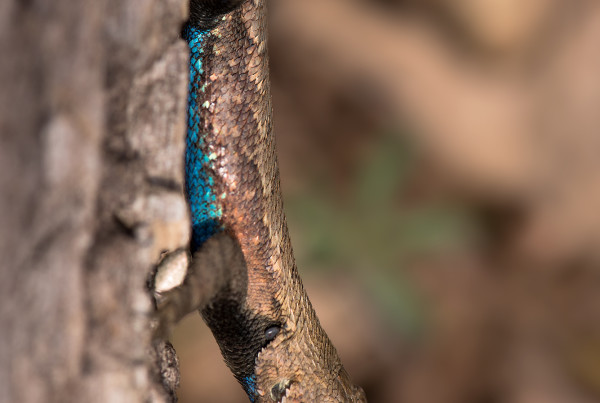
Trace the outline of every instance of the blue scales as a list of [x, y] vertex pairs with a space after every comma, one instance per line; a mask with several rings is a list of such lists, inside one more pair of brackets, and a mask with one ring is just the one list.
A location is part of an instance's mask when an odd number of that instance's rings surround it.
[[242, 379], [242, 383], [243, 387], [249, 398], [252, 403], [255, 401], [256, 391], [256, 377], [257, 376], [253, 375], [251, 376], [247, 376]]
[[206, 84], [202, 81], [203, 67], [204, 42], [211, 36], [210, 31], [202, 30], [188, 24], [184, 27], [183, 36], [188, 43], [190, 50], [189, 90], [188, 95], [188, 115], [185, 160], [185, 188], [190, 207], [192, 230], [191, 249], [193, 253], [209, 238], [223, 229], [219, 221], [222, 215], [222, 209], [213, 190], [214, 178], [211, 174], [211, 156], [206, 153], [206, 135], [203, 131], [201, 117], [202, 97]]

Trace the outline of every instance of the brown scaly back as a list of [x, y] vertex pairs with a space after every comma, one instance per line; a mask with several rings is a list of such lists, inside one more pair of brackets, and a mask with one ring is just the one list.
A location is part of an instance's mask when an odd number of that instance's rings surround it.
[[[264, 0], [226, 1], [192, 1], [190, 23], [203, 38], [194, 40], [189, 27], [187, 39], [192, 50], [192, 79], [189, 86], [196, 96], [189, 115], [197, 118], [198, 132], [188, 147], [197, 148], [197, 157], [191, 164], [203, 162], [203, 173], [209, 180], [217, 226], [239, 242], [245, 260], [247, 275], [226, 287], [202, 313], [217, 340], [226, 362], [254, 402], [366, 402], [362, 389], [353, 385], [328, 337], [323, 330], [305, 291], [296, 268], [283, 209], [272, 125], [271, 99], [268, 72], [265, 8]], [[194, 72], [195, 61], [194, 57], [201, 58], [201, 68]], [[192, 176], [186, 185], [194, 191], [195, 182]], [[189, 177], [195, 172], [192, 166], [186, 168]]]

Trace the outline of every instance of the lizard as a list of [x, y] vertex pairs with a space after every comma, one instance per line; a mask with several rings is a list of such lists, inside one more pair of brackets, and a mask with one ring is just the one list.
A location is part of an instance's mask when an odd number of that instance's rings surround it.
[[[192, 255], [191, 274], [186, 279], [187, 286], [196, 289], [194, 298], [186, 303], [200, 309], [203, 318], [213, 333], [226, 363], [252, 402], [367, 402], [363, 390], [353, 384], [334, 347], [321, 325], [304, 289], [296, 267], [282, 203], [273, 131], [266, 37], [265, 0], [190, 0], [190, 16], [181, 33], [190, 47], [190, 60], [187, 132], [185, 158], [185, 192], [190, 206], [192, 230], [190, 248]], [[207, 283], [215, 291], [206, 294]]]

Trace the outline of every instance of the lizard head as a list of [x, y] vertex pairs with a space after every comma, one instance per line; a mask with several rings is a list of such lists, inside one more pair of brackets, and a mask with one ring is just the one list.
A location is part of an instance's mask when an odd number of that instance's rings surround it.
[[297, 322], [287, 323], [270, 343], [260, 351], [256, 359], [255, 367], [256, 381], [256, 402], [263, 402], [367, 402], [362, 388], [354, 385], [342, 364], [335, 349], [322, 328], [309, 301], [305, 299], [301, 305], [295, 307], [300, 310]]
[[[247, 269], [247, 261], [243, 258], [242, 249], [236, 249], [239, 262], [237, 272], [226, 289], [202, 311], [204, 319], [212, 330], [227, 364], [243, 387], [252, 402], [258, 403], [293, 402], [366, 402], [366, 397], [361, 388], [354, 385], [344, 368], [335, 348], [322, 328], [314, 310], [300, 282], [293, 279], [300, 279], [290, 273], [296, 272], [278, 269], [274, 275], [279, 280], [271, 281], [262, 278], [260, 282], [255, 279], [256, 273]], [[261, 290], [268, 285], [278, 286], [279, 290]]]

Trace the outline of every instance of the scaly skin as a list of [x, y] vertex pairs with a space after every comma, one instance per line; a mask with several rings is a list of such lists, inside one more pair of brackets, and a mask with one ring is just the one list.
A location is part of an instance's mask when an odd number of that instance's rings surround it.
[[296, 268], [282, 204], [272, 125], [271, 101], [267, 60], [265, 7], [263, 0], [192, 0], [190, 21], [182, 34], [191, 46], [189, 120], [186, 159], [186, 190], [192, 213], [192, 251], [196, 251], [214, 234], [224, 231], [239, 243], [246, 263], [247, 276], [231, 282], [202, 312], [220, 347], [226, 362], [253, 402], [366, 402], [363, 391], [352, 383], [341, 362], [334, 347], [323, 330], [307, 296]]

